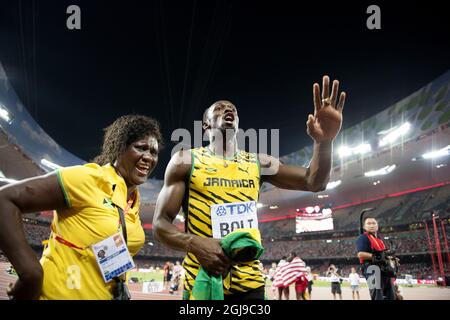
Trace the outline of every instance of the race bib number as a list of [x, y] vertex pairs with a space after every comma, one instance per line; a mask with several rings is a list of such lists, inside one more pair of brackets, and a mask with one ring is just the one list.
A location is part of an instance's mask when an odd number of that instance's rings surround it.
[[123, 238], [123, 234], [119, 232], [110, 237], [91, 246], [95, 256], [103, 278], [106, 283], [112, 280], [113, 278], [118, 277], [135, 267], [134, 263]]
[[211, 217], [213, 234], [213, 238], [221, 239], [237, 229], [248, 228], [253, 228], [258, 229], [258, 222], [256, 202], [254, 201], [248, 201], [250, 202], [230, 203], [219, 204], [211, 206]]

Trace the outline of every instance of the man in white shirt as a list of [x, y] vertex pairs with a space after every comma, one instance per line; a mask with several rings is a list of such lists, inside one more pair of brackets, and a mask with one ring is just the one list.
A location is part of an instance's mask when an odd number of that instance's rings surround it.
[[359, 288], [360, 278], [359, 274], [357, 273], [355, 268], [351, 268], [351, 272], [349, 276], [350, 286], [351, 284], [352, 296], [353, 300], [355, 300], [355, 295], [357, 298], [357, 300], [360, 300]]

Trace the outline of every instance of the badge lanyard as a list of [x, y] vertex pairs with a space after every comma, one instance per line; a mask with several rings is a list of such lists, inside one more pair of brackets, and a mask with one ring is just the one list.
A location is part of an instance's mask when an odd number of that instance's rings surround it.
[[[55, 236], [55, 240], [56, 240], [62, 244], [73, 249], [84, 250], [90, 247], [88, 246], [84, 247], [80, 247], [74, 244], [63, 238], [54, 232], [53, 227], [53, 223], [51, 226], [52, 232], [53, 232]], [[126, 215], [132, 206], [133, 204], [133, 200], [129, 200], [126, 207], [125, 206], [124, 215]], [[121, 219], [119, 217], [119, 230], [121, 226], [122, 227]]]

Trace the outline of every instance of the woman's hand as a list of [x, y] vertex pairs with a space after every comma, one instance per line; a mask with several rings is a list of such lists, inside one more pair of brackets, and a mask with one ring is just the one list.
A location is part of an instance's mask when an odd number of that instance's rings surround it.
[[7, 292], [8, 297], [12, 300], [33, 300], [38, 299], [41, 293], [43, 280], [43, 272], [42, 268], [40, 264], [39, 264], [25, 274], [26, 275], [19, 276], [18, 280], [14, 284], [10, 282]]

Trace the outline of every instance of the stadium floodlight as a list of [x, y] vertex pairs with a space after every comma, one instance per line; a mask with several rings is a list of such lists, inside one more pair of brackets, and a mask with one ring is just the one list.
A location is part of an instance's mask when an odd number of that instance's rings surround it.
[[351, 147], [343, 146], [339, 148], [338, 153], [341, 158], [347, 157], [353, 155], [360, 155], [368, 153], [372, 151], [371, 145], [367, 143], [363, 143], [355, 147]]
[[339, 156], [342, 158], [349, 156], [353, 155], [352, 154], [352, 149], [349, 147], [345, 146], [341, 146], [338, 151]]
[[56, 170], [62, 168], [61, 166], [54, 163], [45, 159], [41, 159], [41, 164], [53, 170]]
[[3, 104], [0, 103], [0, 119], [4, 120], [5, 121], [9, 124], [12, 122], [12, 116]]
[[380, 169], [376, 170], [369, 171], [364, 173], [365, 176], [368, 177], [372, 177], [376, 176], [385, 175], [390, 173], [395, 170], [396, 166], [395, 164], [393, 165], [386, 166]]
[[269, 207], [270, 209], [275, 210], [273, 209], [278, 209], [278, 206], [277, 205], [273, 205]]
[[411, 124], [408, 122], [406, 122], [401, 125], [388, 131], [385, 133], [380, 133], [386, 135], [379, 140], [379, 146], [382, 147], [386, 145], [391, 144], [397, 140], [401, 137], [405, 135], [409, 132], [411, 128]]
[[421, 156], [425, 159], [432, 159], [450, 155], [450, 145], [448, 145], [448, 146], [436, 151], [426, 153]]
[[366, 143], [362, 144], [361, 144], [353, 148], [352, 150], [354, 154], [365, 154], [371, 151], [372, 149], [370, 144]]
[[264, 207], [264, 204], [260, 203], [257, 203], [256, 206], [257, 208], [261, 208]]
[[340, 180], [336, 180], [338, 181], [333, 181], [328, 183], [326, 187], [326, 190], [330, 190], [335, 188], [341, 184], [343, 182]]
[[314, 208], [312, 207], [306, 207], [305, 210], [308, 214], [310, 214], [314, 212]]

